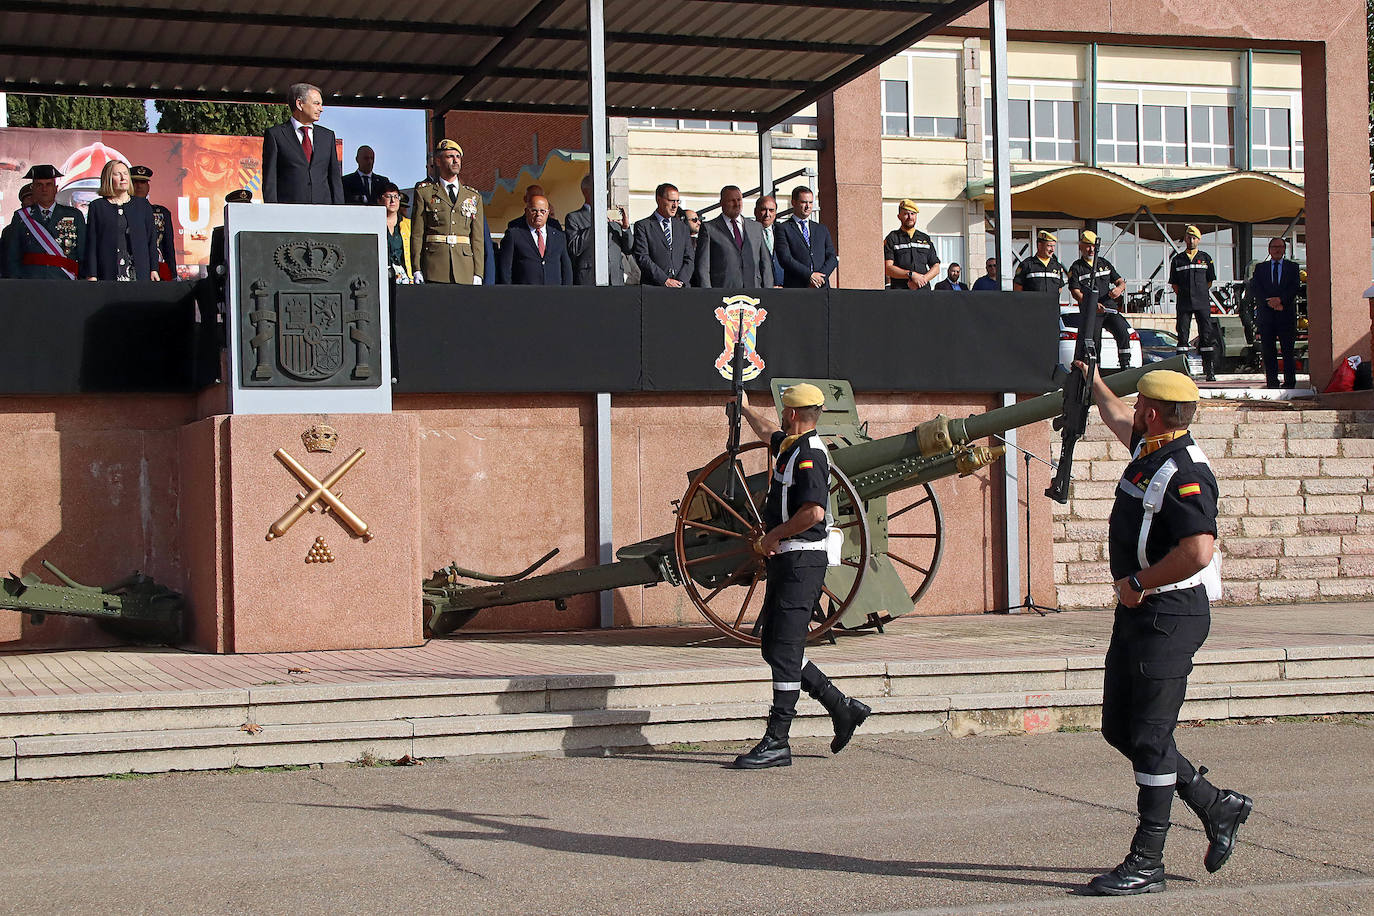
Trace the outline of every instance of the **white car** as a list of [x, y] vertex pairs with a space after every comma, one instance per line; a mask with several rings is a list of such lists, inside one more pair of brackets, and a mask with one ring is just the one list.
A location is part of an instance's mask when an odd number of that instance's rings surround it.
[[[1059, 363], [1067, 368], [1073, 361], [1078, 339], [1079, 309], [1075, 306], [1061, 306], [1059, 329]], [[1098, 357], [1099, 367], [1105, 370], [1113, 370], [1121, 368], [1122, 362], [1115, 339], [1111, 333], [1103, 329], [1101, 335]], [[1129, 340], [1130, 366], [1141, 367], [1143, 359], [1140, 338], [1134, 328], [1130, 328]]]

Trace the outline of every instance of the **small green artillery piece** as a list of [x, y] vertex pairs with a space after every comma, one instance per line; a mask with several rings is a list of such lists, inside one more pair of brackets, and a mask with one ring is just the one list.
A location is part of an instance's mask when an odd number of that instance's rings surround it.
[[[940, 564], [944, 544], [942, 511], [930, 482], [949, 476], [970, 474], [1002, 457], [1003, 447], [976, 443], [1012, 429], [1061, 416], [1064, 406], [1063, 390], [959, 420], [938, 416], [905, 433], [874, 440], [860, 422], [850, 384], [836, 380], [773, 379], [773, 395], [780, 413], [780, 388], [807, 380], [825, 392], [826, 402], [817, 429], [831, 450], [831, 514], [844, 537], [841, 564], [831, 568], [809, 631], [814, 640], [836, 627], [875, 627], [910, 612], [928, 588]], [[711, 624], [740, 641], [757, 644], [765, 565], [753, 546], [763, 534], [761, 516], [769, 471], [766, 446], [759, 442], [741, 447], [732, 463], [729, 450], [691, 474], [684, 496], [676, 502], [674, 531], [618, 549], [615, 564], [530, 576], [557, 552], [553, 551], [522, 572], [507, 576], [487, 576], [450, 564], [424, 583], [427, 630], [433, 635], [449, 634], [486, 608], [550, 599], [562, 609], [568, 596], [631, 586], [652, 586], [662, 582], [681, 587]], [[1178, 358], [1111, 375], [1106, 384], [1119, 396], [1134, 392], [1140, 377], [1152, 368], [1183, 369], [1183, 361]], [[739, 484], [730, 497], [726, 483], [731, 472]], [[463, 582], [466, 577], [489, 584], [474, 585]]]
[[145, 642], [174, 644], [180, 638], [185, 607], [182, 595], [137, 572], [111, 585], [102, 587], [86, 586], [75, 581], [45, 559], [41, 564], [64, 584], [52, 586], [33, 573], [17, 577], [12, 574], [0, 581], [0, 608], [28, 614], [32, 623], [42, 624], [47, 614], [89, 617], [98, 620], [107, 631], [119, 636]]

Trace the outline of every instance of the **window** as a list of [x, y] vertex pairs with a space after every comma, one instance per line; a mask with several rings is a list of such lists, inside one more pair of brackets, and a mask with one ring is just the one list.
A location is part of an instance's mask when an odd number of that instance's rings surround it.
[[[1012, 99], [1008, 101], [1009, 113], [1009, 128], [1008, 132], [1011, 160], [1029, 160], [1031, 156], [1031, 144], [1030, 123], [1031, 101], [1023, 99]], [[992, 104], [990, 97], [984, 99], [984, 113], [985, 152], [988, 159], [993, 159], [993, 127]]]
[[1191, 124], [1190, 159], [1193, 164], [1231, 167], [1234, 163], [1234, 109], [1228, 106], [1192, 105], [1191, 110]]
[[1289, 169], [1292, 160], [1291, 151], [1290, 110], [1281, 108], [1254, 108], [1252, 112], [1251, 134], [1252, 152], [1252, 167], [1258, 169]]
[[1142, 110], [1142, 126], [1141, 163], [1149, 165], [1183, 165], [1187, 163], [1186, 109], [1182, 106], [1143, 105]]
[[1138, 105], [1105, 103], [1097, 105], [1097, 158], [1100, 163], [1137, 164], [1139, 160], [1137, 119]]
[[882, 80], [883, 108], [883, 136], [908, 136], [910, 132], [909, 101], [908, 83], [904, 80]]
[[1037, 161], [1074, 161], [1078, 159], [1078, 107], [1076, 103], [1068, 101], [1036, 100], [1033, 104], [1033, 135], [1032, 158]]

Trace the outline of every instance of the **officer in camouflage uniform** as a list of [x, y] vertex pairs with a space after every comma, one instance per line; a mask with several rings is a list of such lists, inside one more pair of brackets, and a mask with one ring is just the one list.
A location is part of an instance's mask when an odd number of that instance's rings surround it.
[[33, 183], [33, 205], [15, 212], [4, 252], [6, 277], [22, 279], [75, 279], [86, 244], [85, 220], [80, 211], [73, 207], [56, 203], [57, 181], [63, 175], [53, 165], [34, 165], [24, 177]]
[[411, 250], [414, 263], [414, 283], [451, 283], [480, 285], [485, 272], [496, 265], [485, 265], [485, 216], [482, 197], [476, 189], [459, 183], [462, 155], [462, 147], [454, 140], [444, 139], [435, 147], [434, 158], [437, 177], [421, 183], [414, 190], [411, 223]]
[[[177, 270], [175, 248], [173, 236], [175, 231], [171, 213], [165, 206], [150, 202], [153, 213], [154, 230], [159, 257], [156, 268], [162, 281], [177, 280]], [[132, 183], [131, 193], [135, 197], [148, 198], [153, 170], [146, 165], [135, 165], [130, 168]]]

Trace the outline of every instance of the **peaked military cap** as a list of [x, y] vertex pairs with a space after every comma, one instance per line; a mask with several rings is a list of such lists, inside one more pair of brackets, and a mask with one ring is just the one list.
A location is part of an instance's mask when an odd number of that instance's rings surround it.
[[31, 182], [20, 187], [16, 195], [17, 199], [22, 200], [24, 197], [29, 196], [33, 193], [33, 187]]
[[150, 167], [143, 165], [135, 165], [129, 169], [132, 180], [139, 181], [149, 181], [153, 176], [153, 171]]
[[27, 180], [47, 180], [63, 177], [63, 173], [59, 171], [56, 167], [50, 164], [33, 165], [23, 177]]
[[247, 203], [252, 201], [253, 197], [252, 192], [246, 189], [238, 189], [227, 194], [224, 199], [226, 203], [236, 203], [240, 202]]

